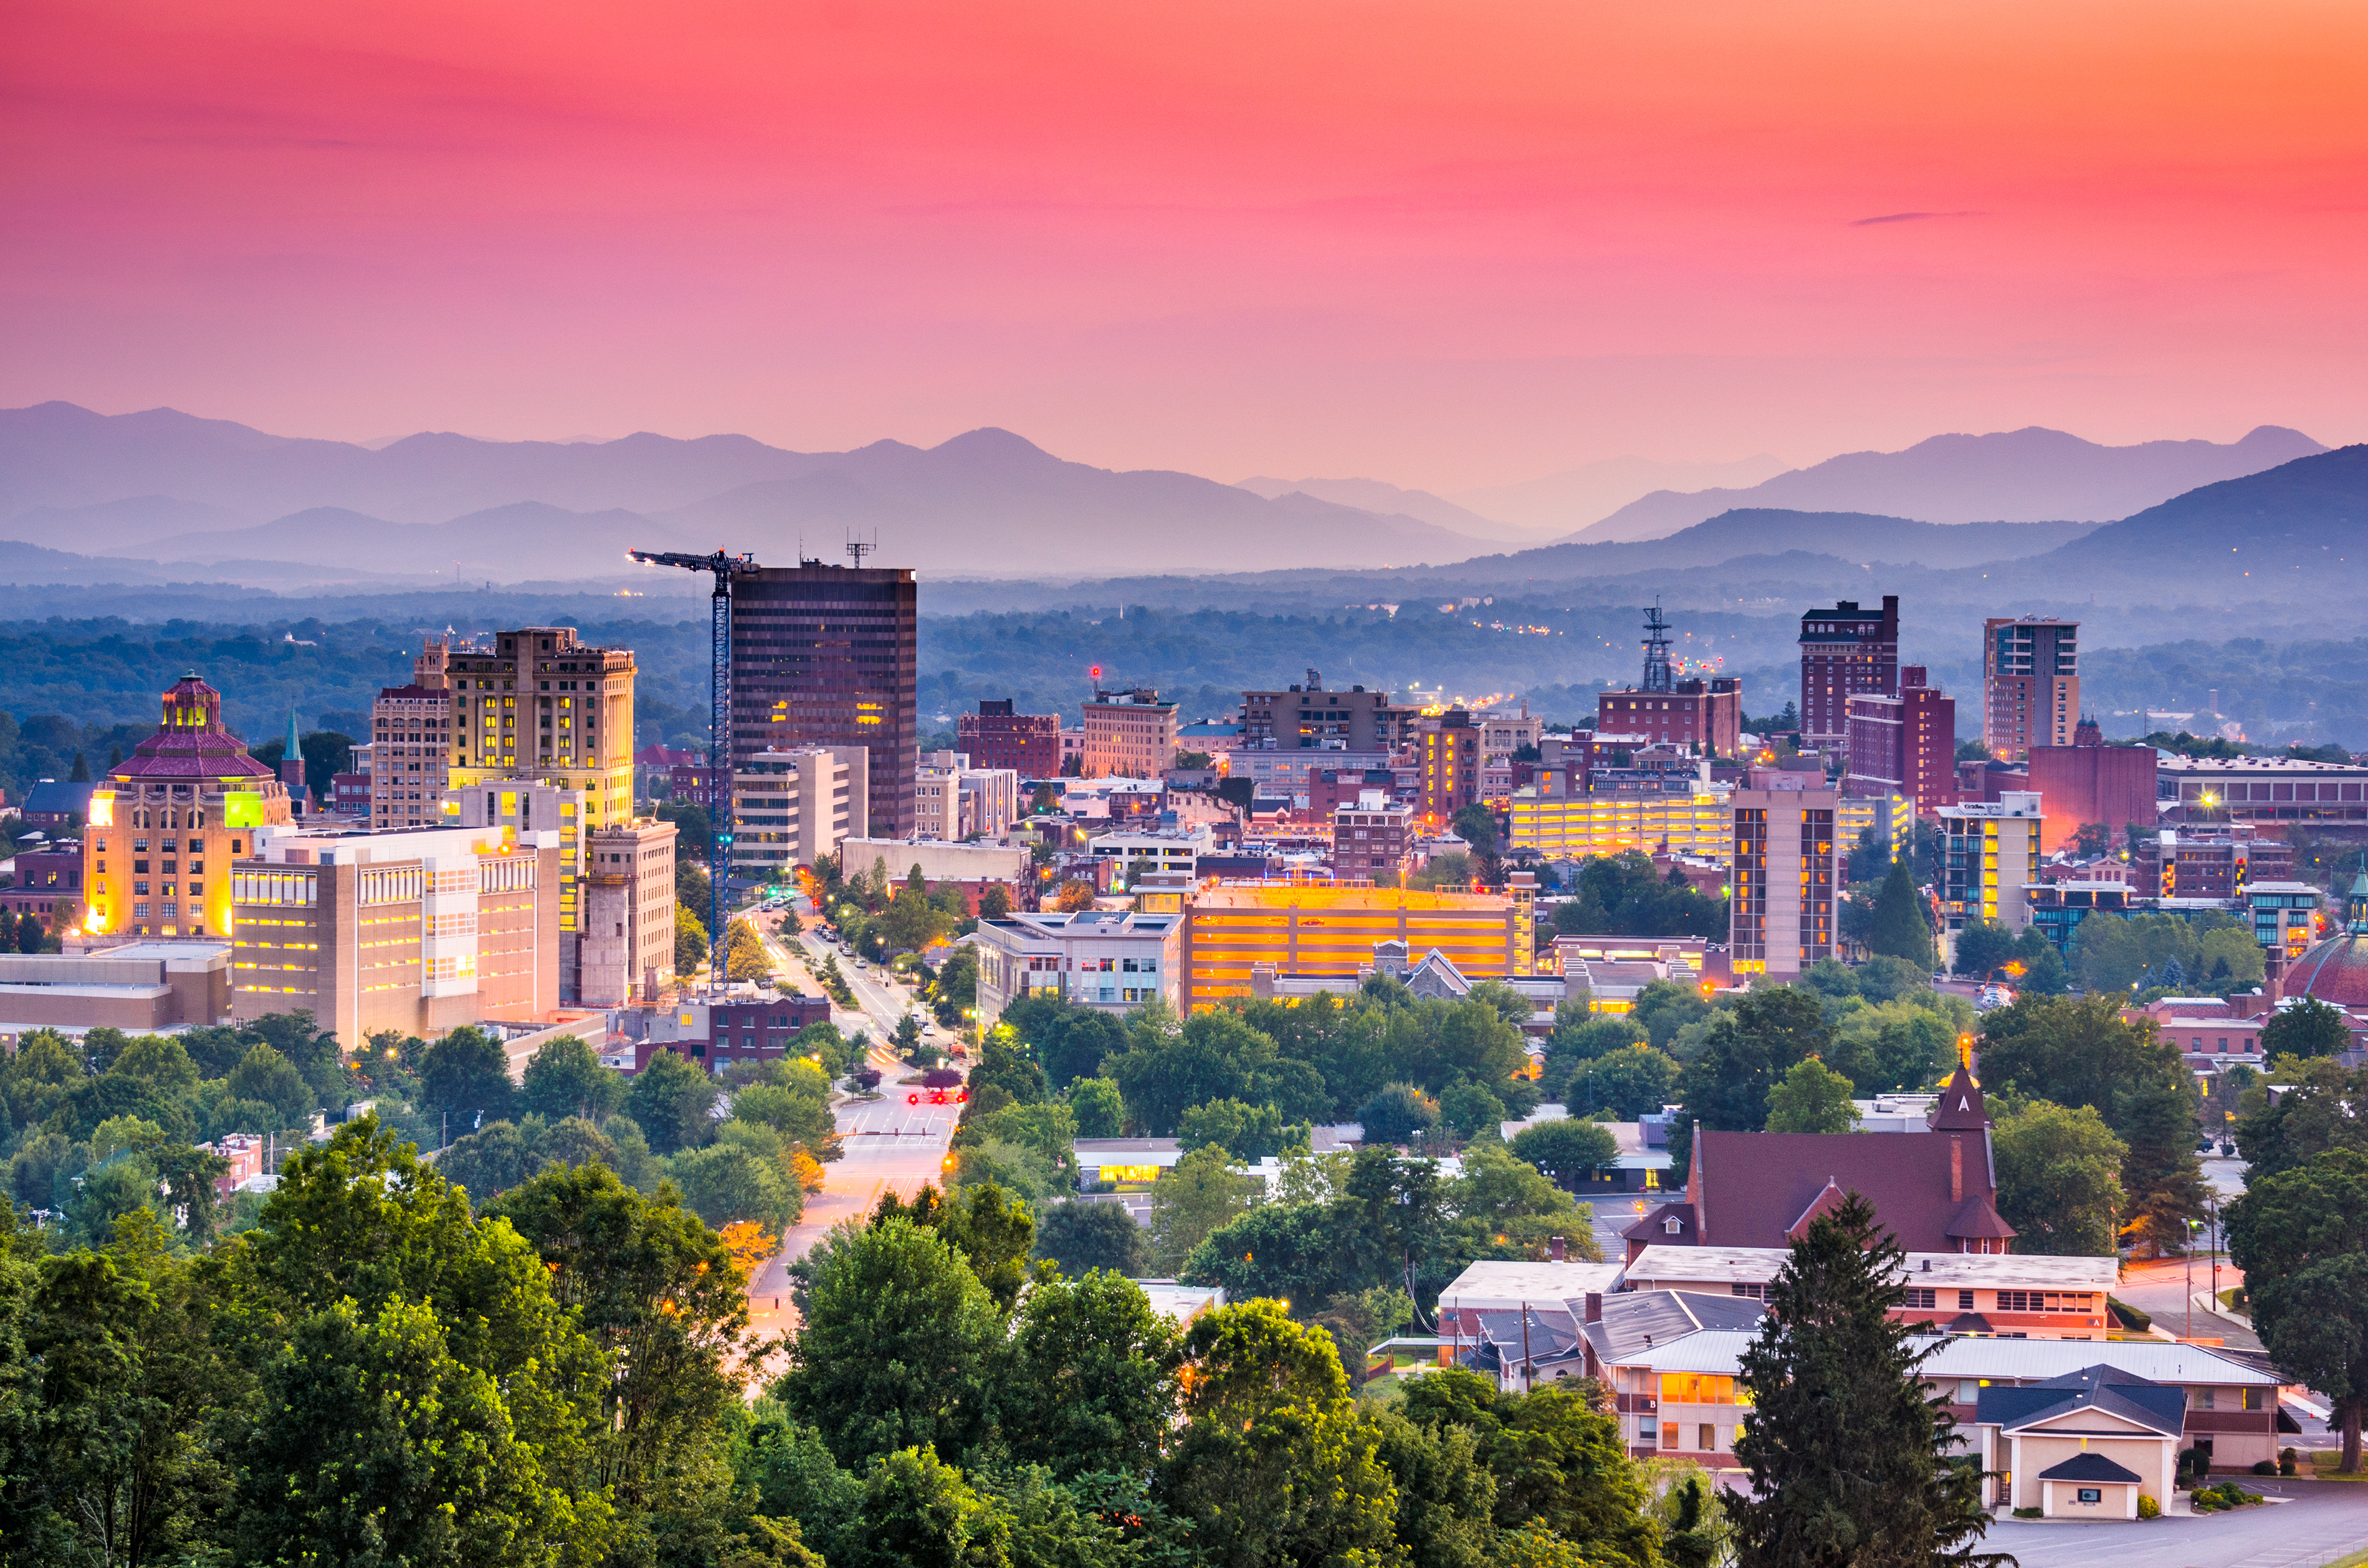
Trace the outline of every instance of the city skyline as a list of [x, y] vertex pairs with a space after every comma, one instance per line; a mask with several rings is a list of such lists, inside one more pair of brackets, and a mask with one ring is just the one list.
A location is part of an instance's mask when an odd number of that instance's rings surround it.
[[1399, 6], [1376, 25], [1329, 8], [1200, 12], [1192, 28], [1060, 6], [985, 19], [921, 7], [755, 16], [701, 7], [651, 24], [419, 7], [402, 21], [274, 6], [166, 22], [82, 6], [20, 12], [7, 72], [13, 241], [2, 278], [19, 330], [0, 359], [0, 403], [65, 398], [111, 412], [164, 405], [356, 441], [444, 427], [504, 438], [737, 430], [805, 450], [1002, 426], [1090, 463], [1210, 473], [1362, 474], [1435, 490], [1520, 482], [1627, 452], [1670, 460], [1818, 458], [1957, 432], [2050, 425], [2103, 442], [2237, 436], [2275, 422], [2339, 444], [2368, 430], [2355, 365], [2364, 322], [2341, 257], [2361, 250], [2362, 122], [2342, 108], [2368, 19], [2324, 4], [2130, 19], [2115, 6], [1894, 14], [1828, 4], [1780, 16], [1731, 6], [1680, 18], [1517, 6], [1481, 29], [1444, 6]]

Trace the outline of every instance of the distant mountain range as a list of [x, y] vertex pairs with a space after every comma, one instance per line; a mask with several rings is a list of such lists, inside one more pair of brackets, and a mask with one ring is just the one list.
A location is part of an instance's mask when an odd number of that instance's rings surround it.
[[1187, 571], [1221, 562], [1291, 566], [1456, 560], [1490, 544], [1423, 521], [1292, 494], [1274, 499], [1186, 473], [1157, 471], [1119, 472], [1061, 460], [1007, 431], [981, 429], [926, 449], [890, 440], [842, 453], [795, 453], [733, 435], [680, 440], [643, 433], [604, 443], [489, 442], [451, 435], [415, 435], [375, 450], [355, 444], [289, 438], [165, 410], [112, 417], [57, 402], [0, 414], [0, 534], [40, 544], [195, 565], [234, 560], [298, 562], [338, 570], [545, 579], [613, 574], [627, 546], [751, 550], [764, 562], [837, 558], [848, 534], [878, 532], [885, 559], [931, 573], [1097, 573], [1116, 564]]
[[2328, 449], [2301, 432], [2264, 425], [2231, 445], [2183, 439], [2110, 448], [2042, 426], [1980, 436], [1943, 435], [1897, 452], [1855, 452], [1770, 477], [1747, 488], [1655, 491], [1570, 535], [1571, 542], [1627, 541], [1659, 538], [1735, 508], [1888, 514], [1942, 525], [1988, 521], [2101, 520], [2123, 517], [2202, 485], [2254, 473]]
[[[878, 534], [884, 559], [928, 575], [1104, 581], [1191, 574], [1384, 574], [1460, 583], [1574, 582], [1776, 557], [1941, 573], [1997, 565], [1999, 587], [2027, 568], [2086, 591], [2149, 574], [2166, 596], [2249, 569], [2248, 550], [2277, 553], [2276, 571], [2310, 575], [2305, 551], [2340, 578], [2351, 571], [2340, 519], [2368, 517], [2356, 448], [2330, 453], [2299, 433], [2264, 426], [2237, 443], [2165, 442], [2109, 449], [2049, 430], [1936, 438], [1902, 452], [1853, 454], [1737, 489], [1644, 497], [1566, 541], [1505, 552], [1508, 528], [1453, 500], [1365, 480], [1253, 480], [1234, 486], [1172, 471], [1115, 472], [1064, 460], [1004, 430], [977, 430], [927, 449], [888, 440], [843, 453], [797, 453], [734, 435], [681, 440], [645, 434], [597, 443], [494, 442], [450, 435], [410, 436], [379, 449], [281, 437], [165, 410], [115, 417], [57, 403], [0, 413], [0, 578], [17, 582], [231, 582], [280, 589], [341, 581], [359, 586], [615, 580], [630, 546], [751, 550], [764, 562], [839, 558], [848, 536]], [[1648, 522], [1655, 538], [1605, 537]], [[2300, 585], [2249, 579], [2271, 597]]]
[[1635, 541], [1565, 542], [1458, 563], [1452, 570], [1463, 575], [1511, 571], [1525, 578], [1554, 580], [1610, 575], [1658, 567], [1696, 567], [1743, 558], [1798, 551], [1850, 562], [1952, 568], [2045, 554], [2084, 536], [2100, 525], [2056, 522], [1938, 524], [1862, 513], [1737, 508], [1658, 539]]
[[1558, 538], [1603, 518], [1623, 506], [1656, 491], [1692, 492], [1714, 488], [1748, 486], [1791, 470], [1788, 464], [1770, 455], [1762, 454], [1733, 461], [1667, 462], [1629, 456], [1603, 460], [1521, 483], [1458, 491], [1452, 502], [1534, 537]]
[[1524, 530], [1495, 521], [1427, 491], [1402, 488], [1382, 481], [1362, 478], [1284, 480], [1265, 476], [1256, 476], [1237, 482], [1237, 487], [1269, 499], [1279, 499], [1294, 492], [1326, 501], [1382, 514], [1404, 515], [1475, 540], [1526, 542]]

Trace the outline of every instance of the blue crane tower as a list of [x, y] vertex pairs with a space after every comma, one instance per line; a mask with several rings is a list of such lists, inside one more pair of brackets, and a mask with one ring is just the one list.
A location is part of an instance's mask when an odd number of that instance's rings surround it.
[[719, 988], [726, 982], [726, 889], [734, 833], [731, 778], [731, 646], [732, 587], [734, 579], [760, 570], [752, 554], [731, 555], [720, 551], [705, 555], [676, 551], [653, 551], [632, 549], [628, 556], [643, 563], [712, 573], [714, 584], [712, 598], [712, 644], [711, 710], [710, 781], [711, 982]]

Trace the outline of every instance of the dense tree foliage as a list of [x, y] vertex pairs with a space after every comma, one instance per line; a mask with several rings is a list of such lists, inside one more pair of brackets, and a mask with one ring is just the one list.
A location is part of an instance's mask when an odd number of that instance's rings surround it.
[[2341, 1436], [2340, 1469], [2348, 1474], [2361, 1471], [2362, 1414], [2368, 1414], [2368, 1152], [2332, 1147], [2277, 1174], [2254, 1178], [2227, 1213], [2231, 1255], [2246, 1273], [2255, 1324], [2276, 1364], [2329, 1398]]
[[2113, 1255], [2123, 1205], [2122, 1173], [2129, 1150], [2091, 1106], [2062, 1107], [2040, 1099], [1993, 1104], [1992, 1150], [1997, 1179], [1996, 1204], [2002, 1217], [2017, 1231], [2014, 1245], [2018, 1253], [2095, 1257]]
[[2063, 998], [2027, 995], [1982, 1017], [1982, 1068], [1987, 1088], [2094, 1110], [2125, 1146], [2122, 1173], [2123, 1231], [2160, 1249], [2184, 1245], [2188, 1221], [2204, 1214], [2205, 1193], [2196, 1155], [2198, 1092], [2175, 1047], [2157, 1038], [2151, 1022], [2126, 1020], [2112, 994]]

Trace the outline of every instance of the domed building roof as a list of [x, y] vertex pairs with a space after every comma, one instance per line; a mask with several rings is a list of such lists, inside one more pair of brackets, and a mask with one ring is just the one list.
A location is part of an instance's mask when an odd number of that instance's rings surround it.
[[2364, 869], [2355, 880], [2346, 903], [2346, 922], [2344, 929], [2316, 945], [2287, 970], [2282, 989], [2289, 998], [2307, 995], [2337, 1006], [2368, 1009], [2368, 869]]

